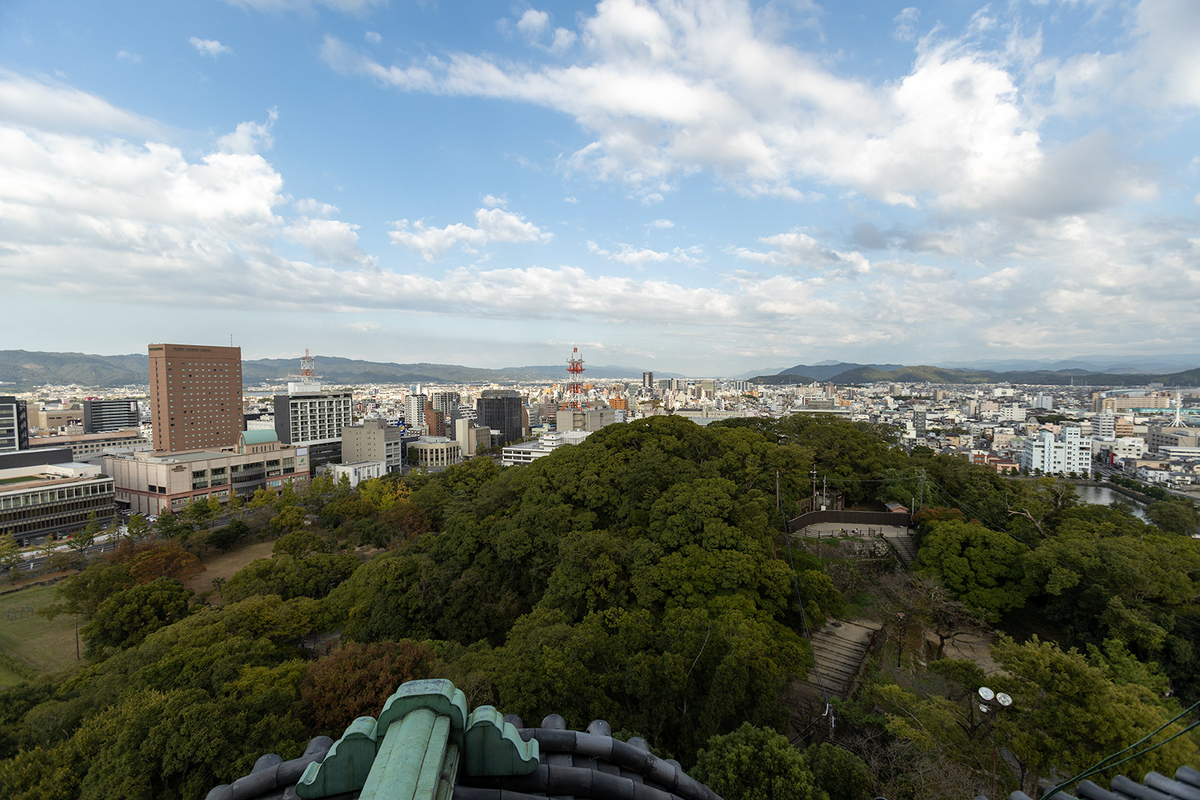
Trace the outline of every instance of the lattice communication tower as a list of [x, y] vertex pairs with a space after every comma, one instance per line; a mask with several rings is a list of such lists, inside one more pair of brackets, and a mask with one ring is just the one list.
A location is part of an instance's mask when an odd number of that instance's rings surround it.
[[566, 397], [562, 409], [583, 410], [586, 396], [582, 380], [582, 375], [584, 371], [583, 360], [579, 353], [578, 348], [575, 347], [568, 361], [567, 371], [569, 375]]
[[310, 356], [309, 349], [306, 347], [304, 359], [301, 362], [301, 375], [302, 379], [307, 380], [315, 379], [316, 375], [315, 366], [315, 360]]

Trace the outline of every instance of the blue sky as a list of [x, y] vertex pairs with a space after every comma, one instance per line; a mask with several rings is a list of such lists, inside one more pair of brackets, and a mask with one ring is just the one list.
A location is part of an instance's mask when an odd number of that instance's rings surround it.
[[380, 0], [256, 0], [95, 3], [0, 3], [0, 277], [6, 298], [0, 347], [110, 353], [143, 351], [149, 341], [237, 342], [249, 358], [317, 353], [383, 360], [498, 366], [559, 362], [577, 344], [589, 362], [701, 375], [730, 374], [830, 359], [912, 363], [1011, 357], [1058, 358], [1086, 352], [1193, 353], [1200, 320], [1200, 4], [1192, 0], [892, 3], [723, 0], [530, 4]]

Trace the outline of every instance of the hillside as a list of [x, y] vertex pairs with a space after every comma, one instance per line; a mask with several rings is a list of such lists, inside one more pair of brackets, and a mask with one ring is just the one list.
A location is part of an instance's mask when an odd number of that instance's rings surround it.
[[1200, 385], [1200, 368], [1168, 374], [1140, 374], [1136, 375], [1089, 372], [1078, 369], [1067, 369], [1055, 371], [1019, 371], [997, 372], [944, 368], [920, 365], [886, 371], [868, 366], [862, 366], [846, 370], [826, 378], [815, 378], [792, 374], [764, 375], [753, 378], [751, 382], [762, 385], [782, 385], [810, 383], [814, 380], [829, 381], [840, 384], [862, 384], [886, 381], [909, 383], [959, 384], [1007, 383], [1035, 385], [1143, 386], [1151, 382], [1158, 382], [1167, 387], [1190, 387]]
[[[108, 356], [77, 353], [6, 350], [0, 352], [0, 384], [18, 390], [47, 384], [111, 387], [148, 383], [148, 356], [141, 354]], [[330, 384], [459, 383], [563, 379], [566, 365], [523, 366], [491, 369], [442, 364], [376, 362], [318, 355], [316, 359], [320, 377]], [[299, 367], [298, 359], [260, 359], [243, 361], [243, 382], [247, 385], [281, 382], [297, 375]], [[642, 370], [629, 367], [600, 365], [587, 367], [586, 377], [598, 379], [640, 379]], [[661, 373], [661, 377], [680, 377], [673, 373]]]

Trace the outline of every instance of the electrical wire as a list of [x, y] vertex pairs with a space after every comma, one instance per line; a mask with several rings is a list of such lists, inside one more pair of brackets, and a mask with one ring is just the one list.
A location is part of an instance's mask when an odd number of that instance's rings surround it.
[[1068, 786], [1098, 773], [1118, 766], [1148, 753], [1166, 744], [1176, 738], [1200, 726], [1200, 719], [1192, 723], [1173, 735], [1162, 741], [1113, 763], [1106, 763], [1149, 740], [1168, 727], [1189, 714], [1200, 706], [1200, 700], [1141, 739], [1118, 752], [1108, 756], [1075, 776], [1054, 786], [1043, 796], [1044, 800], [1060, 792]]

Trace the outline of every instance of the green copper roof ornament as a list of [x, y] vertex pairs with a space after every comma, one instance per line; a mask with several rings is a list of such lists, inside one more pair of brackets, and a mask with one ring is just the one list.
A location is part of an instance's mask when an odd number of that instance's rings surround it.
[[523, 741], [512, 724], [506, 722], [492, 706], [481, 706], [468, 717], [465, 695], [446, 679], [407, 681], [388, 699], [378, 718], [360, 717], [349, 726], [321, 763], [309, 764], [295, 789], [298, 797], [313, 800], [360, 790], [362, 800], [444, 800], [451, 796], [461, 760], [465, 762], [467, 774], [474, 776], [501, 776], [526, 775], [536, 771], [540, 759], [537, 740]]

